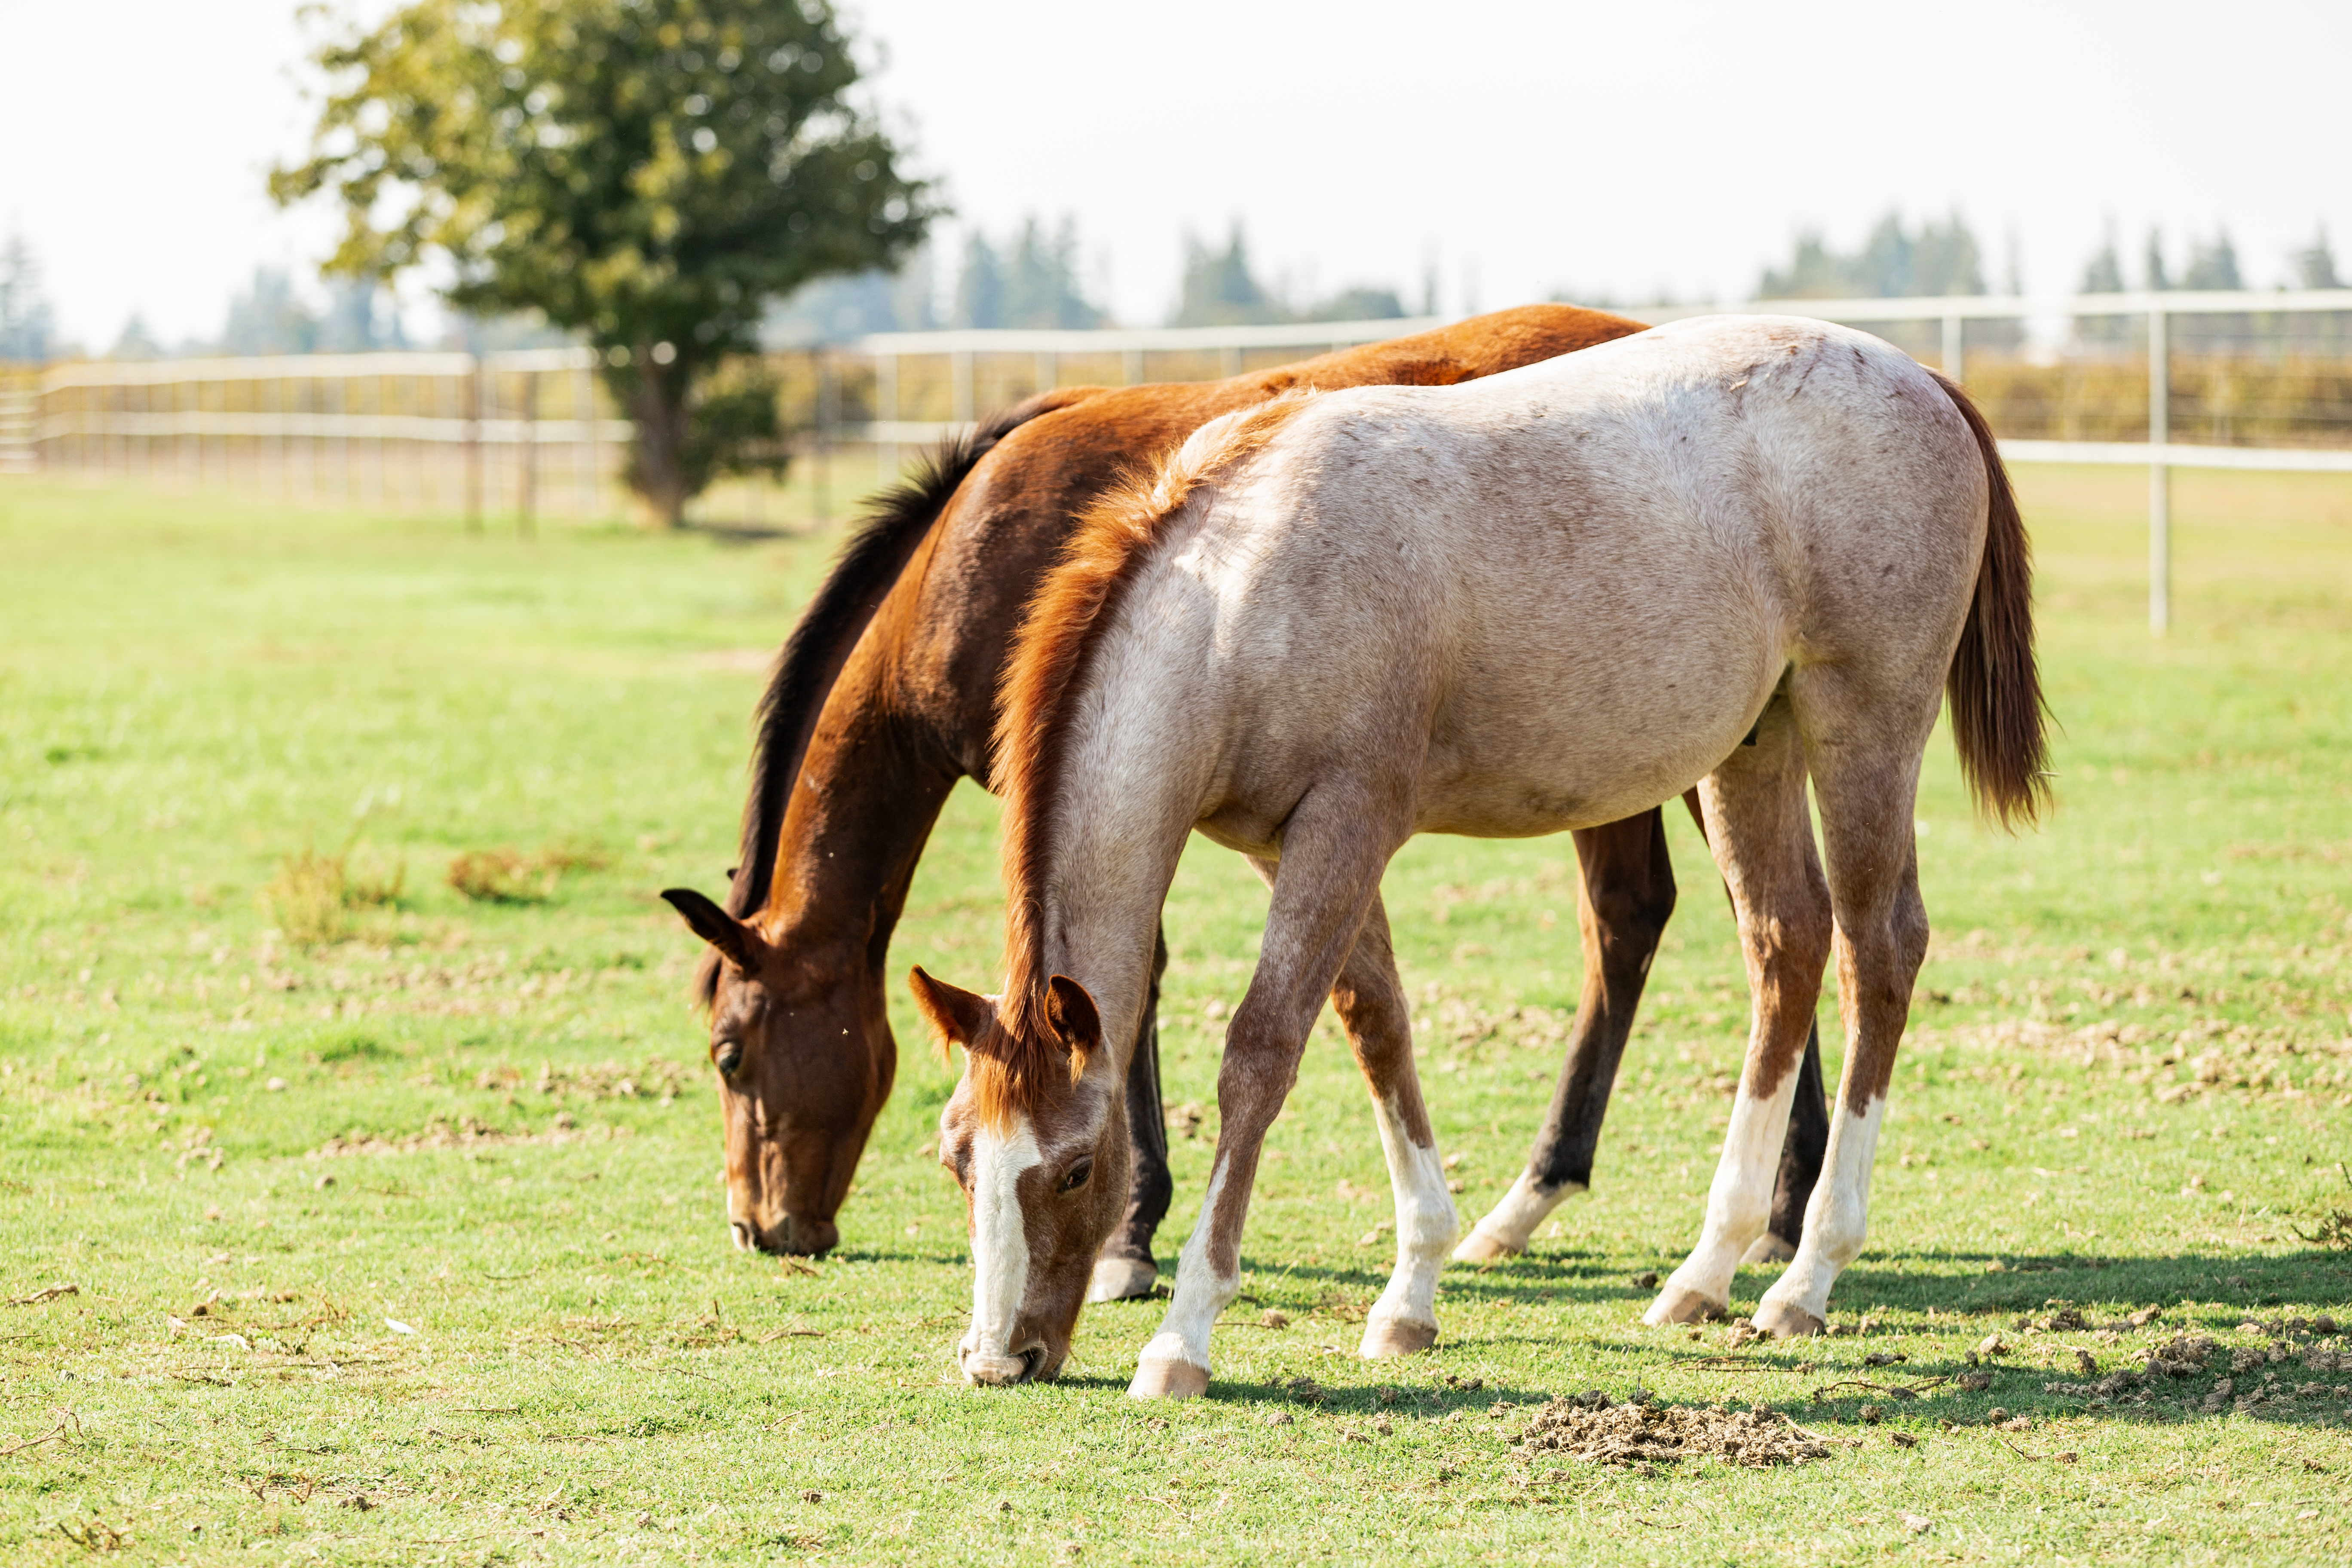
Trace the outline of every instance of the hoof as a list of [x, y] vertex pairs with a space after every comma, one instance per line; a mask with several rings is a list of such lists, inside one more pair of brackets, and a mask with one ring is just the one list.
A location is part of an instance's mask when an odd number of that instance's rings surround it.
[[1089, 1302], [1111, 1301], [1149, 1297], [1153, 1293], [1158, 1279], [1156, 1264], [1149, 1258], [1099, 1257], [1094, 1267], [1086, 1300]]
[[1742, 1266], [1785, 1263], [1793, 1259], [1796, 1254], [1796, 1245], [1768, 1231], [1750, 1245], [1740, 1259]]
[[1695, 1291], [1669, 1285], [1644, 1313], [1643, 1321], [1653, 1327], [1710, 1321], [1722, 1318], [1727, 1313], [1727, 1302], [1713, 1301]]
[[1468, 1263], [1484, 1263], [1518, 1255], [1525, 1249], [1521, 1247], [1509, 1245], [1494, 1237], [1483, 1229], [1475, 1229], [1452, 1253], [1453, 1260]]
[[1360, 1352], [1364, 1359], [1384, 1359], [1414, 1354], [1430, 1349], [1437, 1342], [1439, 1332], [1435, 1323], [1420, 1323], [1406, 1320], [1389, 1318], [1374, 1318], [1368, 1321]]
[[1825, 1328], [1824, 1320], [1802, 1309], [1768, 1299], [1760, 1304], [1752, 1320], [1757, 1330], [1778, 1339], [1809, 1338], [1822, 1334]]
[[1193, 1398], [1204, 1394], [1209, 1385], [1209, 1372], [1186, 1361], [1140, 1361], [1129, 1391], [1130, 1397], [1141, 1399], [1160, 1398]]

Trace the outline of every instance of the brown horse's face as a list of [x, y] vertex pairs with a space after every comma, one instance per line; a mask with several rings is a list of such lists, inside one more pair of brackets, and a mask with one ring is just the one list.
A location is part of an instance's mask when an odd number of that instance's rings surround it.
[[892, 1087], [897, 1056], [877, 983], [857, 972], [854, 955], [839, 961], [782, 952], [698, 893], [676, 889], [663, 894], [717, 951], [719, 962], [711, 1016], [710, 1058], [719, 1079], [723, 1121], [728, 1220], [738, 1247], [774, 1253], [822, 1255], [839, 1240], [835, 1221], [872, 1127]]
[[1057, 976], [1052, 983], [1059, 1006], [1049, 1009], [1055, 1035], [1045, 1071], [1009, 1104], [989, 1031], [1001, 1029], [992, 1000], [943, 984], [917, 969], [910, 978], [918, 1001], [944, 1038], [967, 1047], [966, 1071], [941, 1114], [940, 1152], [965, 1197], [975, 1271], [972, 1323], [957, 1348], [960, 1368], [972, 1384], [1000, 1385], [1055, 1378], [1066, 1360], [1097, 1257], [1124, 1212], [1131, 1157], [1122, 1089], [1108, 1070], [1071, 1073], [1073, 1052], [1081, 1065], [1100, 1043], [1093, 1004], [1075, 983]]

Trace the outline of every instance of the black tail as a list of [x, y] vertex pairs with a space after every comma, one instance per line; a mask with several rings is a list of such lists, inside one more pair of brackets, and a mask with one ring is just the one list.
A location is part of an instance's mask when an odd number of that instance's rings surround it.
[[960, 484], [1005, 435], [1025, 422], [1073, 400], [1067, 392], [1043, 394], [997, 414], [968, 432], [943, 440], [920, 461], [909, 478], [873, 497], [827, 577], [786, 642], [757, 712], [750, 789], [743, 816], [739, 862], [725, 908], [740, 919], [763, 908], [769, 894], [783, 811], [824, 702], [856, 643]]

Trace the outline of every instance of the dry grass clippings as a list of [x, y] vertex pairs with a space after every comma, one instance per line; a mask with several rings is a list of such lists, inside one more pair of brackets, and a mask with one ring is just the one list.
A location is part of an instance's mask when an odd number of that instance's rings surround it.
[[522, 903], [542, 902], [552, 897], [562, 877], [570, 872], [599, 869], [608, 863], [605, 856], [592, 850], [544, 848], [530, 854], [511, 847], [464, 851], [451, 859], [446, 877], [448, 885], [466, 898], [478, 902]]
[[1600, 1391], [1553, 1400], [1538, 1411], [1524, 1434], [1523, 1455], [1559, 1454], [1601, 1464], [1628, 1466], [1715, 1456], [1728, 1464], [1755, 1468], [1796, 1463], [1830, 1457], [1829, 1442], [1767, 1407], [1736, 1410], [1722, 1406], [1670, 1405], [1650, 1401], [1614, 1402]]
[[388, 907], [398, 902], [405, 889], [405, 856], [394, 855], [388, 866], [378, 858], [360, 855], [353, 845], [331, 857], [310, 848], [281, 859], [276, 876], [264, 890], [264, 901], [286, 939], [299, 946], [323, 945], [342, 940], [352, 932], [351, 912], [355, 909]]

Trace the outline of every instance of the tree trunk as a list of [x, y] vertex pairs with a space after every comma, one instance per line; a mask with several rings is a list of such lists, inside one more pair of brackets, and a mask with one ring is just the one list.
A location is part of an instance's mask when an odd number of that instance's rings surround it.
[[655, 364], [643, 353], [626, 399], [635, 426], [631, 480], [653, 524], [666, 528], [678, 527], [689, 492], [682, 458], [687, 429], [686, 390], [688, 380], [683, 363]]

